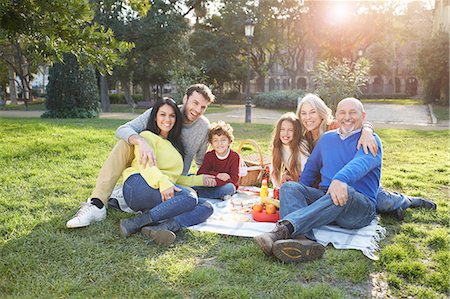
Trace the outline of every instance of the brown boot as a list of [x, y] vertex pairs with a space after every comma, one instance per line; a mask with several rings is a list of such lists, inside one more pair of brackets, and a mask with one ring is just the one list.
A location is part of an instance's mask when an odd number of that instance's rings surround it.
[[272, 247], [274, 242], [278, 240], [285, 239], [289, 238], [291, 234], [286, 224], [281, 223], [277, 223], [277, 224], [273, 231], [271, 232], [262, 234], [255, 237], [254, 238], [255, 240], [262, 250], [267, 256], [271, 256], [272, 254]]
[[281, 240], [277, 241], [273, 244], [272, 251], [274, 256], [281, 261], [285, 263], [301, 262], [314, 260], [319, 259], [322, 257], [325, 250], [325, 247], [318, 243], [310, 240], [289, 239], [287, 240]]
[[146, 226], [141, 229], [141, 234], [148, 238], [154, 240], [157, 244], [166, 246], [172, 244], [176, 238], [176, 234], [173, 232], [180, 231], [181, 227], [175, 220], [171, 219], [164, 222], [154, 226]]

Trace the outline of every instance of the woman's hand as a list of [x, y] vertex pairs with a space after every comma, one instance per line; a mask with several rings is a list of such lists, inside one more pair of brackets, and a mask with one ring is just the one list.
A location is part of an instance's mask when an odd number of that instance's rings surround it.
[[378, 145], [373, 135], [373, 131], [367, 130], [364, 128], [362, 128], [362, 132], [360, 137], [358, 141], [357, 147], [358, 151], [362, 146], [365, 154], [368, 154], [369, 152], [370, 151], [374, 157], [377, 155], [378, 149]]
[[217, 178], [223, 181], [226, 181], [230, 179], [230, 175], [226, 173], [219, 173], [218, 175], [217, 173]]
[[215, 187], [216, 186], [216, 182], [215, 177], [216, 176], [205, 174], [203, 176], [203, 186], [211, 187]]
[[181, 190], [181, 189], [174, 185], [173, 186], [163, 191], [160, 191], [161, 195], [162, 202], [164, 202], [174, 197], [174, 192], [180, 192]]

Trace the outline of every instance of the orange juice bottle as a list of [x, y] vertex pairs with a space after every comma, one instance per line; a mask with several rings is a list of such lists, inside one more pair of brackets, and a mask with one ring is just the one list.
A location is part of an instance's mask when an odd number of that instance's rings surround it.
[[268, 197], [269, 194], [268, 185], [267, 179], [264, 179], [263, 178], [261, 187], [260, 192], [260, 198]]

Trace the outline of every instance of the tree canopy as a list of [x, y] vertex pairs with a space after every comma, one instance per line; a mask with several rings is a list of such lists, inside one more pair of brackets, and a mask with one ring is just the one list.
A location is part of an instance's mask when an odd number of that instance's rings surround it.
[[449, 105], [449, 36], [447, 32], [439, 31], [429, 38], [423, 41], [418, 58], [418, 73], [424, 82], [424, 90], [425, 98], [430, 102], [436, 102], [443, 105]]

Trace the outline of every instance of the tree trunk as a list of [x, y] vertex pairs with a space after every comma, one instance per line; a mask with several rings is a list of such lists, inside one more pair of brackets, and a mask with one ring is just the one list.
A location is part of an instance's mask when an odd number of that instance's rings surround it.
[[15, 80], [16, 75], [11, 65], [10, 66], [9, 64], [8, 69], [9, 87], [11, 104], [17, 104], [17, 97], [16, 78]]
[[110, 112], [110, 105], [109, 94], [107, 78], [104, 76], [100, 74], [100, 89], [101, 107], [103, 112]]
[[265, 76], [262, 72], [260, 75], [259, 90], [257, 91], [264, 92], [265, 92]]
[[[33, 101], [33, 98], [31, 82], [31, 65], [26, 60], [26, 66], [25, 64], [26, 70], [26, 86], [25, 91], [26, 89], [26, 95], [25, 99], [30, 103], [34, 102]], [[27, 107], [28, 109], [28, 106]]]
[[150, 101], [150, 85], [148, 80], [144, 79], [141, 83], [142, 83], [142, 89], [143, 97], [143, 101]]
[[130, 81], [128, 80], [121, 80], [122, 87], [124, 91], [124, 95], [127, 103], [131, 108], [134, 106], [134, 102], [131, 95], [131, 90]]

